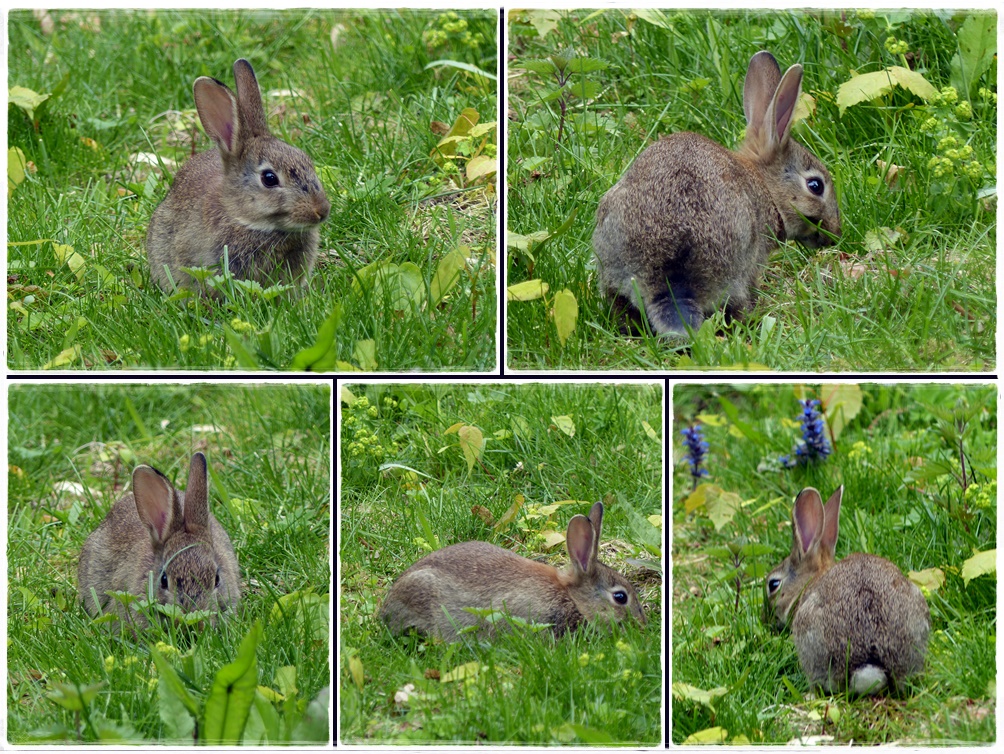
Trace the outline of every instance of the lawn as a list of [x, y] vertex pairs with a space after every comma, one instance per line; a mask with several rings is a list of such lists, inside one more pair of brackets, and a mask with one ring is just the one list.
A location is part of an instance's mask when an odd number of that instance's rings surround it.
[[[10, 743], [186, 743], [221, 741], [252, 743], [327, 742], [330, 695], [330, 385], [105, 385], [69, 384], [12, 384], [9, 389], [8, 481], [7, 734]], [[131, 489], [131, 471], [140, 464], [154, 465], [180, 488], [186, 488], [189, 459], [197, 449], [206, 454], [210, 475], [210, 510], [231, 536], [240, 566], [243, 593], [237, 612], [197, 635], [155, 624], [136, 638], [120, 637], [100, 620], [91, 621], [77, 600], [77, 566], [81, 545], [113, 503]], [[232, 697], [214, 685], [222, 668], [229, 668]], [[239, 712], [221, 716], [221, 705], [239, 709], [249, 711], [245, 726], [238, 725]], [[220, 722], [235, 726], [231, 736], [220, 736]]]
[[[494, 12], [357, 11], [62, 11], [40, 14], [20, 10], [9, 14], [9, 86], [18, 88], [7, 116], [10, 163], [26, 167], [8, 202], [8, 366], [13, 369], [292, 369], [316, 371], [493, 370], [496, 366], [495, 206], [497, 19]], [[319, 258], [308, 290], [302, 296], [275, 286], [263, 289], [223, 276], [218, 282], [222, 300], [164, 294], [151, 280], [145, 240], [150, 218], [184, 159], [213, 145], [200, 129], [192, 93], [193, 80], [206, 74], [234, 87], [233, 64], [241, 56], [251, 61], [261, 87], [272, 133], [310, 154], [332, 208], [320, 231]]]
[[[663, 391], [661, 385], [487, 384], [455, 385], [346, 385], [341, 390], [341, 462], [339, 740], [345, 743], [611, 744], [658, 745], [662, 740], [662, 487]], [[390, 585], [406, 567], [434, 549], [467, 540], [486, 540], [523, 556], [563, 567], [569, 561], [561, 538], [573, 513], [586, 514], [597, 499], [605, 502], [599, 559], [627, 576], [635, 586], [649, 622], [643, 627], [631, 619], [608, 630], [592, 624], [556, 640], [549, 630], [515, 629], [487, 643], [466, 635], [454, 643], [393, 636], [376, 614]]]
[[[507, 308], [508, 366], [520, 370], [765, 369], [800, 372], [916, 372], [993, 370], [996, 359], [996, 15], [916, 11], [606, 11], [516, 11], [509, 14], [509, 103], [506, 285], [511, 288]], [[695, 131], [731, 148], [741, 141], [745, 127], [741, 91], [750, 57], [761, 48], [772, 52], [783, 70], [796, 62], [804, 65], [803, 104], [808, 114], [794, 125], [793, 136], [828, 165], [841, 208], [842, 237], [837, 245], [812, 252], [786, 242], [771, 254], [763, 270], [759, 303], [744, 321], [728, 324], [719, 311], [687, 340], [666, 340], [647, 333], [622, 334], [622, 322], [598, 292], [591, 241], [598, 202], [646, 147], [671, 132]], [[878, 75], [869, 99], [853, 102], [842, 85], [866, 73]], [[887, 82], [893, 73], [920, 93]]]
[[[995, 386], [942, 384], [883, 384], [831, 385], [677, 385], [673, 397], [675, 424], [673, 533], [673, 742], [690, 740], [766, 743], [818, 740], [858, 744], [941, 745], [945, 742], [991, 743], [996, 740], [996, 659], [997, 391]], [[761, 623], [764, 575], [792, 550], [791, 505], [800, 488], [812, 486], [828, 497], [840, 485], [844, 485], [836, 560], [861, 551], [888, 558], [923, 589], [930, 611], [931, 626], [924, 672], [909, 679], [899, 694], [874, 697], [811, 696], [790, 635], [774, 633]], [[824, 438], [832, 454], [799, 464], [794, 449], [804, 435], [799, 399], [820, 400], [825, 419]], [[698, 425], [708, 446], [694, 474], [679, 431]], [[809, 445], [820, 451], [822, 439], [810, 432]]]

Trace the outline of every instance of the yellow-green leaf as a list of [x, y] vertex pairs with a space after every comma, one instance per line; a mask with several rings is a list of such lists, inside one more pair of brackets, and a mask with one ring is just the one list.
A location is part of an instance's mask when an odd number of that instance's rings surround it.
[[458, 422], [448, 428], [444, 431], [444, 435], [454, 434], [458, 432], [460, 428], [464, 426], [463, 422]]
[[702, 730], [688, 736], [683, 742], [684, 745], [696, 745], [719, 744], [725, 743], [728, 734], [728, 730], [718, 726]]
[[931, 568], [920, 571], [909, 571], [907, 575], [910, 580], [927, 592], [933, 592], [940, 588], [945, 582], [945, 574], [940, 568]]
[[569, 289], [563, 289], [554, 296], [553, 313], [555, 325], [560, 342], [563, 347], [575, 328], [578, 314], [578, 305], [574, 295]]
[[716, 699], [726, 694], [728, 690], [726, 687], [717, 687], [710, 690], [706, 690], [684, 683], [673, 683], [671, 688], [674, 697], [678, 699], [691, 701], [708, 706], [713, 709], [713, 704]]
[[515, 284], [507, 288], [507, 301], [531, 301], [542, 297], [548, 292], [549, 288], [548, 284], [539, 279], [535, 279]]
[[17, 186], [25, 180], [27, 168], [27, 161], [23, 151], [16, 147], [13, 147], [8, 150], [8, 198], [12, 195]]
[[740, 508], [741, 498], [735, 493], [724, 491], [721, 487], [709, 483], [699, 484], [696, 490], [685, 499], [685, 511], [689, 513], [703, 506], [717, 531], [730, 522]]
[[79, 281], [83, 278], [86, 263], [84, 259], [80, 254], [76, 253], [72, 245], [59, 244], [54, 242], [53, 247], [54, 253], [59, 264], [66, 264]]
[[862, 407], [862, 392], [859, 384], [852, 383], [840, 384], [826, 383], [820, 389], [821, 401], [830, 430], [834, 441], [839, 438], [845, 426], [856, 417]]
[[551, 233], [545, 229], [528, 234], [518, 234], [511, 231], [507, 231], [506, 236], [506, 245], [524, 252], [528, 252], [531, 247], [540, 243], [551, 237]]
[[575, 433], [575, 424], [571, 417], [567, 415], [563, 415], [559, 416], [552, 416], [551, 421], [560, 431], [570, 437], [574, 437]]
[[553, 530], [549, 530], [543, 533], [545, 549], [552, 549], [564, 543], [566, 538], [563, 533]]
[[358, 655], [352, 655], [348, 660], [349, 670], [354, 683], [359, 690], [362, 691], [364, 686], [364, 676], [363, 665]]
[[480, 178], [493, 175], [497, 173], [498, 163], [497, 158], [491, 157], [484, 155], [479, 155], [470, 159], [466, 166], [466, 174], [468, 182], [474, 182]]
[[980, 576], [996, 573], [996, 549], [982, 552], [977, 552], [963, 563], [961, 574], [964, 580], [964, 585], [968, 586], [969, 581]]
[[892, 66], [886, 69], [855, 76], [838, 88], [836, 99], [841, 117], [847, 108], [865, 101], [869, 101], [889, 93], [894, 87], [899, 86], [927, 101], [938, 92], [921, 74], [900, 66]]
[[467, 463], [469, 472], [481, 456], [484, 448], [483, 432], [475, 426], [463, 426], [458, 431], [458, 435], [462, 452]]
[[340, 388], [340, 400], [348, 406], [352, 406], [359, 400], [346, 386], [342, 385]]
[[61, 351], [57, 356], [42, 366], [42, 370], [55, 369], [67, 366], [73, 363], [81, 358], [81, 349], [80, 345], [75, 345]]
[[34, 123], [35, 119], [35, 110], [50, 97], [50, 94], [40, 94], [27, 88], [19, 86], [14, 86], [9, 88], [8, 102], [20, 108], [25, 111], [31, 121]]
[[663, 525], [663, 516], [659, 514], [652, 514], [647, 517], [647, 520], [655, 527], [661, 529]]
[[353, 350], [353, 357], [360, 368], [364, 371], [376, 371], [377, 367], [377, 363], [375, 355], [375, 340], [371, 339], [363, 339], [355, 342]]
[[480, 671], [480, 662], [476, 661], [472, 661], [458, 666], [440, 676], [440, 683], [448, 683], [468, 678], [472, 678], [478, 675]]
[[478, 123], [480, 116], [477, 110], [473, 108], [464, 108], [449, 131], [431, 152], [430, 156], [438, 165], [442, 165], [447, 159], [456, 155], [456, 145], [463, 137], [467, 136], [473, 127]]
[[446, 294], [460, 279], [460, 273], [466, 268], [466, 259], [470, 252], [470, 246], [460, 246], [440, 259], [436, 271], [430, 284], [431, 305], [436, 308], [442, 301]]
[[647, 436], [651, 439], [656, 442], [661, 442], [657, 432], [647, 421], [642, 421], [642, 426]]
[[513, 521], [525, 502], [525, 497], [521, 494], [516, 494], [511, 505], [492, 528], [497, 531], [507, 526]]
[[71, 685], [53, 681], [48, 684], [47, 697], [69, 711], [80, 712], [96, 698], [100, 690], [104, 687], [105, 683], [101, 682], [95, 684], [84, 686]]

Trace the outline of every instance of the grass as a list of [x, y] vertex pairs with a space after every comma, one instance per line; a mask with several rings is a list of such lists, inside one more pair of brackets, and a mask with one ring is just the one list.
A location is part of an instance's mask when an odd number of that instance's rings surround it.
[[[341, 471], [339, 741], [358, 744], [434, 742], [532, 744], [613, 743], [660, 744], [662, 687], [661, 531], [645, 518], [662, 514], [662, 390], [660, 386], [479, 384], [475, 385], [349, 385], [342, 395]], [[630, 620], [607, 631], [590, 626], [556, 641], [549, 632], [514, 631], [481, 645], [469, 637], [453, 644], [392, 636], [376, 615], [386, 591], [401, 571], [435, 547], [468, 540], [486, 540], [525, 556], [564, 566], [568, 561], [563, 546], [544, 547], [543, 533], [563, 532], [573, 513], [586, 513], [597, 498], [606, 501], [600, 558], [633, 581], [649, 620], [644, 628]], [[480, 430], [485, 440], [482, 454], [468, 467], [457, 431], [447, 431], [457, 423]], [[448, 683], [448, 672], [473, 662], [466, 681]], [[518, 506], [515, 519], [494, 529], [481, 515], [496, 523], [511, 506]], [[574, 501], [550, 510], [542, 508], [563, 501]]]
[[[817, 397], [836, 386], [754, 385], [676, 386], [673, 398], [677, 428], [700, 422], [709, 448], [701, 467], [711, 475], [702, 481], [722, 490], [688, 514], [686, 505], [693, 483], [679, 436], [674, 478], [673, 703], [672, 739], [676, 744], [709, 729], [735, 743], [781, 743], [823, 735], [841, 743], [920, 745], [954, 741], [986, 743], [996, 741], [996, 570], [964, 582], [963, 565], [975, 552], [994, 551], [997, 533], [997, 437], [996, 388], [979, 385], [877, 385], [845, 386], [836, 399], [822, 398], [831, 412], [842, 402], [847, 420], [825, 461], [783, 470], [778, 457], [789, 454], [800, 433], [798, 396]], [[789, 553], [791, 505], [800, 488], [813, 485], [826, 497], [841, 484], [845, 486], [836, 555], [838, 560], [853, 552], [868, 552], [890, 559], [903, 570], [930, 576], [936, 568], [944, 583], [927, 591], [931, 628], [924, 673], [909, 680], [904, 694], [871, 698], [811, 697], [790, 636], [773, 634], [761, 621], [763, 576]], [[709, 703], [697, 701], [694, 693], [678, 683], [717, 693]], [[715, 498], [728, 509], [717, 527], [711, 519]], [[959, 461], [960, 448], [966, 454], [965, 491]], [[746, 554], [734, 562], [729, 550]], [[827, 419], [827, 435], [837, 425]], [[860, 412], [851, 411], [860, 396]]]
[[[50, 33], [28, 10], [9, 14], [9, 84], [52, 96], [32, 113], [9, 107], [8, 146], [23, 151], [30, 170], [9, 201], [8, 238], [8, 367], [17, 370], [49, 368], [76, 369], [177, 368], [189, 370], [310, 368], [316, 371], [490, 370], [495, 368], [496, 288], [493, 174], [466, 180], [467, 159], [479, 152], [493, 158], [497, 140], [490, 124], [479, 137], [462, 137], [451, 161], [431, 158], [443, 134], [467, 107], [477, 112], [482, 126], [496, 121], [496, 81], [476, 71], [495, 72], [497, 24], [494, 12], [364, 11], [54, 11]], [[150, 280], [144, 239], [149, 221], [183, 159], [212, 145], [198, 128], [191, 85], [199, 75], [211, 75], [233, 87], [232, 64], [240, 56], [250, 59], [262, 87], [273, 133], [311, 155], [333, 208], [321, 230], [320, 255], [309, 292], [299, 297], [236, 288], [223, 303], [166, 297]], [[295, 356], [317, 342], [318, 353], [294, 363]]]
[[[508, 365], [514, 369], [653, 369], [762, 368], [801, 372], [836, 371], [894, 372], [987, 371], [995, 365], [996, 295], [996, 94], [985, 94], [996, 79], [995, 64], [955, 102], [926, 102], [902, 90], [838, 111], [837, 88], [853, 76], [897, 65], [914, 69], [939, 90], [956, 83], [952, 72], [962, 18], [927, 12], [607, 11], [524, 11], [509, 14], [509, 101], [514, 119], [508, 132], [508, 226], [507, 286], [538, 278], [550, 287], [544, 298], [507, 303]], [[802, 92], [814, 98], [814, 113], [795, 126], [795, 137], [821, 158], [834, 176], [844, 233], [837, 246], [813, 253], [787, 243], [771, 254], [763, 272], [760, 302], [747, 320], [727, 327], [720, 313], [710, 318], [687, 345], [643, 334], [627, 337], [598, 291], [591, 243], [596, 205], [642, 150], [662, 135], [685, 130], [700, 132], [732, 148], [743, 135], [742, 84], [750, 56], [769, 48], [783, 68], [798, 62], [806, 69]], [[572, 73], [563, 90], [553, 76], [521, 68], [569, 49], [606, 67]], [[557, 292], [566, 288], [578, 301], [575, 329], [563, 344], [551, 319]], [[957, 106], [971, 99], [971, 118]]]
[[[155, 644], [184, 677], [189, 693], [202, 700], [219, 668], [234, 661], [239, 643], [257, 621], [264, 623], [263, 646], [257, 653], [257, 687], [285, 691], [295, 712], [258, 694], [244, 743], [256, 742], [272, 720], [290, 726], [271, 743], [297, 737], [292, 726], [311, 702], [330, 689], [328, 605], [330, 589], [330, 386], [309, 384], [248, 387], [240, 385], [90, 385], [78, 384], [12, 385], [9, 390], [8, 580], [11, 585], [7, 617], [7, 736], [11, 743], [99, 741], [185, 743], [172, 735], [189, 716], [183, 709], [171, 708], [168, 690], [159, 684], [148, 647]], [[191, 640], [157, 626], [132, 641], [91, 622], [77, 601], [76, 569], [81, 545], [112, 504], [131, 488], [130, 473], [140, 462], [154, 465], [179, 487], [186, 487], [188, 463], [195, 449], [206, 452], [210, 471], [210, 509], [232, 538], [242, 573], [242, 601], [237, 613]], [[83, 687], [100, 684], [83, 717], [58, 704], [60, 689]], [[326, 711], [319, 739], [327, 739]], [[294, 672], [293, 693], [285, 681]]]

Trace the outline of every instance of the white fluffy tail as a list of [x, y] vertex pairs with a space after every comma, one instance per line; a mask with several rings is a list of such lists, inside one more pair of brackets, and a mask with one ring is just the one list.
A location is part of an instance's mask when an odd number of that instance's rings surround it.
[[853, 692], [860, 695], [874, 694], [885, 688], [888, 682], [887, 674], [883, 668], [873, 665], [863, 665], [852, 672], [850, 679], [850, 687]]

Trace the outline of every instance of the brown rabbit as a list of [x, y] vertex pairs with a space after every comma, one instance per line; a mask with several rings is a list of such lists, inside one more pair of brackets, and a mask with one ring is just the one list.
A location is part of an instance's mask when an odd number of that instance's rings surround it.
[[218, 147], [190, 158], [177, 173], [169, 193], [153, 214], [146, 238], [152, 278], [166, 293], [174, 286], [195, 287], [193, 279], [182, 267], [212, 267], [221, 263], [227, 248], [230, 271], [235, 278], [250, 279], [266, 286], [275, 282], [306, 282], [315, 262], [319, 239], [318, 225], [326, 219], [331, 208], [308, 155], [270, 134], [259, 88], [253, 69], [246, 59], [238, 59], [233, 66], [237, 96], [219, 80], [201, 76], [193, 83], [194, 98], [204, 130]]
[[725, 303], [727, 316], [738, 318], [753, 306], [761, 270], [776, 242], [791, 239], [810, 247], [830, 245], [840, 233], [840, 217], [832, 179], [820, 160], [789, 136], [801, 88], [802, 66], [793, 64], [782, 77], [776, 59], [764, 50], [751, 58], [744, 85], [744, 110], [748, 126], [743, 144], [735, 153], [698, 133], [676, 132], [648, 147], [600, 201], [592, 244], [599, 263], [600, 291], [613, 299], [617, 310], [637, 313], [642, 307], [657, 335], [683, 335], [700, 327], [704, 317]]
[[117, 502], [83, 544], [78, 571], [80, 599], [89, 614], [96, 617], [109, 609], [119, 616], [120, 624], [130, 621], [139, 627], [146, 627], [146, 617], [106, 595], [107, 591], [123, 591], [146, 598], [152, 588], [152, 599], [161, 604], [176, 604], [186, 612], [201, 610], [214, 611], [236, 607], [240, 597], [240, 578], [237, 558], [228, 535], [208, 509], [208, 470], [205, 456], [200, 452], [193, 454], [190, 466], [187, 492], [180, 492], [156, 469], [143, 465], [134, 469], [132, 491]]
[[855, 553], [836, 563], [834, 557], [843, 487], [839, 487], [824, 506], [817, 489], [804, 488], [795, 499], [792, 516], [793, 545], [790, 555], [766, 577], [765, 620], [779, 630], [790, 625], [801, 666], [811, 685], [832, 694], [847, 689], [857, 694], [876, 693], [887, 686], [896, 687], [902, 679], [923, 669], [930, 623], [929, 609], [921, 591], [892, 562], [874, 555]]
[[396, 634], [412, 629], [450, 641], [457, 639], [459, 629], [478, 624], [481, 619], [463, 608], [494, 609], [530, 621], [551, 624], [553, 633], [558, 636], [577, 627], [581, 622], [599, 619], [621, 620], [629, 614], [643, 624], [646, 620], [634, 589], [626, 578], [597, 560], [604, 505], [598, 502], [592, 506], [589, 517], [574, 515], [567, 526], [566, 544], [572, 564], [563, 570], [525, 558], [486, 542], [472, 541], [449, 546], [429, 554], [408, 568], [392, 586], [385, 599], [380, 612], [381, 617]]

